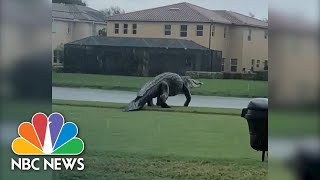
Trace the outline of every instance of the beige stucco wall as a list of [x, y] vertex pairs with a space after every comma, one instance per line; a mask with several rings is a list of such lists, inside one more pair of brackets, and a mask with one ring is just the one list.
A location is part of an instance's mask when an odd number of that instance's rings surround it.
[[241, 63], [242, 65], [243, 47], [243, 32], [242, 27], [236, 26], [231, 26], [230, 29], [228, 39], [228, 43], [226, 51], [227, 52], [226, 54], [225, 71], [230, 72], [231, 66], [231, 59], [237, 59], [238, 61], [237, 72], [241, 72], [242, 68]]
[[72, 41], [72, 34], [70, 33], [68, 33], [68, 22], [62, 21], [53, 21], [52, 23], [53, 28], [52, 33], [52, 48], [53, 50], [62, 43], [63, 44], [67, 43], [71, 41]]
[[[242, 59], [243, 59], [242, 63], [242, 67], [247, 69], [245, 70], [247, 70], [251, 68], [251, 60], [253, 59], [255, 60], [254, 69], [256, 71], [260, 71], [264, 69], [264, 61], [269, 59], [268, 58], [268, 38], [266, 39], [264, 38], [266, 29], [256, 28], [254, 28], [250, 27], [252, 30], [252, 37], [251, 41], [248, 41], [247, 38], [249, 27], [244, 27], [242, 27], [244, 36], [243, 37], [243, 54]], [[257, 61], [258, 60], [260, 60], [260, 67], [258, 68], [256, 67]]]
[[[230, 73], [230, 64], [231, 58], [237, 59], [238, 63], [237, 72], [242, 72], [243, 67], [248, 71], [251, 67], [251, 59], [260, 60], [260, 68], [256, 68], [253, 70], [263, 70], [264, 64], [263, 65], [264, 60], [268, 60], [268, 40], [264, 38], [265, 29], [259, 28], [252, 28], [252, 41], [247, 41], [247, 35], [249, 27], [214, 23], [213, 24], [207, 23], [194, 23], [160, 22], [143, 22], [109, 21], [107, 28], [107, 36], [116, 37], [135, 37], [158, 38], [163, 38], [186, 39], [191, 40], [201, 45], [218, 51], [222, 51], [222, 57], [225, 58], [225, 71]], [[180, 37], [180, 25], [183, 24], [188, 25], [188, 37]], [[203, 36], [196, 36], [196, 25], [203, 25]], [[168, 36], [164, 34], [164, 27], [167, 23], [171, 25], [171, 35]], [[128, 34], [123, 34], [123, 24], [128, 24]], [[132, 34], [132, 24], [137, 24], [137, 34]], [[115, 24], [119, 23], [119, 34], [114, 33]], [[224, 30], [226, 27], [226, 37], [224, 37]], [[210, 32], [210, 25], [211, 27], [211, 31], [214, 31], [213, 36]], [[211, 35], [211, 45], [208, 43]]]
[[[127, 22], [123, 21], [119, 22], [111, 21], [109, 23], [108, 21], [107, 32], [107, 36], [116, 37], [134, 37], [157, 38], [187, 39], [192, 40], [197, 43], [203, 46], [208, 47], [209, 45], [209, 37], [208, 39], [210, 28], [209, 23], [178, 23], [150, 22]], [[180, 37], [180, 25], [188, 25], [187, 37]], [[196, 36], [196, 26], [199, 25], [203, 25], [203, 36]], [[164, 32], [165, 28], [164, 27], [166, 24], [171, 25], [171, 35], [165, 35]], [[119, 34], [115, 34], [114, 32], [114, 28], [117, 23], [120, 25]], [[123, 34], [123, 24], [128, 24], [128, 34]], [[132, 34], [132, 24], [137, 24], [137, 34]]]
[[[53, 26], [52, 33], [52, 51], [57, 48], [60, 44], [64, 44], [84, 38], [91, 36], [98, 35], [99, 30], [107, 27], [106, 26], [105, 24], [94, 23], [90, 22], [76, 22], [57, 20], [53, 20], [52, 25]], [[68, 26], [70, 27], [70, 31], [68, 34]]]

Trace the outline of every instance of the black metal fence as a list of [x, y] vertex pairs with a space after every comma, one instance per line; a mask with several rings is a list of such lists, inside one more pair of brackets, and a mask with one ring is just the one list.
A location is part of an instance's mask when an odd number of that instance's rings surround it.
[[154, 76], [164, 72], [174, 72], [180, 74], [185, 74], [186, 71], [213, 71], [217, 72], [220, 71], [221, 57], [221, 52], [211, 50], [204, 48], [193, 49], [187, 48], [175, 48], [153, 47], [144, 47], [124, 46], [96, 45], [79, 43], [79, 44], [72, 43], [64, 45], [64, 51], [65, 55], [64, 60], [64, 72], [74, 72], [96, 74], [125, 75], [134, 76]]

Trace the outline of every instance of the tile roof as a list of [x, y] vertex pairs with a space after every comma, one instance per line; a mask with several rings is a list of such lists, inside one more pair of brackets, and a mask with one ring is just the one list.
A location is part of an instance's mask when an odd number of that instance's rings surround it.
[[107, 18], [107, 21], [142, 21], [165, 22], [200, 22], [204, 23], [209, 22], [207, 23], [213, 22], [227, 24], [243, 25], [254, 26], [260, 27], [267, 28], [268, 24], [266, 22], [253, 18], [237, 13], [229, 11], [210, 10], [205, 8], [188, 3], [184, 2], [176, 4], [170, 5], [149, 9], [138, 11], [122, 14], [111, 16]]
[[215, 12], [219, 15], [227, 19], [233, 23], [231, 24], [242, 25], [255, 26], [259, 27], [263, 27], [267, 28], [268, 27], [268, 23], [261, 20], [260, 20], [235, 12], [223, 10], [212, 10]]
[[159, 48], [167, 48], [192, 49], [207, 50], [207, 48], [200, 45], [190, 40], [180, 39], [174, 39], [152, 38], [147, 38], [125, 37], [112, 37], [96, 36], [92, 36], [90, 37], [84, 38], [79, 40], [68, 43], [66, 44], [69, 45], [79, 45], [96, 46], [100, 46], [133, 47], [138, 47]]
[[88, 7], [77, 5], [68, 4], [56, 3], [52, 3], [52, 18], [56, 18], [72, 20], [78, 20], [100, 22], [104, 23], [105, 21], [105, 19], [102, 13], [96, 10], [92, 9]]

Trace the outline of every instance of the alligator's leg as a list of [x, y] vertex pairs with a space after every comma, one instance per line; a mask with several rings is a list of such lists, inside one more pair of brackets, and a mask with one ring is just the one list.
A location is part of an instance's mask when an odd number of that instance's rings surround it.
[[189, 89], [184, 85], [183, 88], [183, 92], [186, 98], [186, 100], [184, 104], [184, 106], [188, 106], [191, 100], [191, 94]]
[[153, 101], [153, 99], [152, 99], [147, 102], [148, 106], [154, 106]]
[[171, 107], [166, 104], [166, 102], [167, 98], [168, 100], [169, 92], [169, 87], [167, 83], [165, 82], [163, 82], [162, 84], [161, 82], [160, 89], [159, 103], [162, 108], [169, 108]]

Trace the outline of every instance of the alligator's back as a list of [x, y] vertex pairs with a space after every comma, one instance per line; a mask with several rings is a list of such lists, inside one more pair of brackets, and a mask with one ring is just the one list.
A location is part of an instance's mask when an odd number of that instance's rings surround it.
[[182, 78], [177, 74], [175, 73], [166, 72], [157, 76], [152, 80], [145, 84], [138, 93], [137, 96], [140, 97], [144, 96], [145, 95], [151, 91], [156, 87], [163, 81], [167, 81], [169, 83], [177, 81], [178, 81]]
[[171, 88], [170, 87], [170, 92], [172, 95], [171, 91], [174, 92], [178, 92], [177, 89], [181, 89], [182, 87], [183, 81], [181, 77], [178, 74], [166, 72], [159, 75], [154, 78], [150, 81], [144, 85], [138, 93], [136, 99], [135, 99], [129, 103], [125, 109], [125, 111], [129, 111], [138, 110], [142, 108], [148, 100], [154, 96], [157, 92], [158, 88], [161, 83], [161, 82], [166, 81]]

